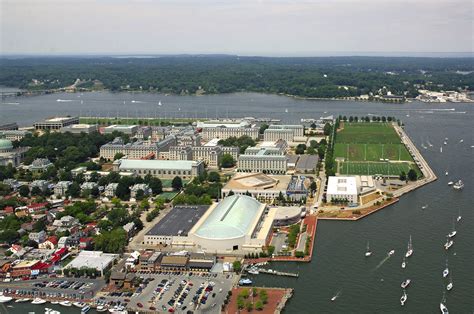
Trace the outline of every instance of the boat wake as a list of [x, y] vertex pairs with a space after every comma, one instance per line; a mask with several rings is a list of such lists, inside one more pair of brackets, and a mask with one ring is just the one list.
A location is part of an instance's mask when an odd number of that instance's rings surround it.
[[73, 102], [74, 100], [60, 99], [55, 100], [58, 102]]
[[331, 299], [332, 303], [333, 302], [342, 294], [342, 289], [338, 291], [337, 292]]
[[384, 263], [390, 259], [391, 255], [387, 255], [374, 269], [374, 271], [378, 270]]

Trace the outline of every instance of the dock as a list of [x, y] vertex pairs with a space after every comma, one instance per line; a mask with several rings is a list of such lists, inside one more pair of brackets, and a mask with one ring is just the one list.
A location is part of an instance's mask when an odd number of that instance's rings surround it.
[[269, 269], [259, 268], [258, 269], [259, 273], [271, 274], [272, 275], [282, 276], [298, 278], [299, 276], [299, 274], [298, 273], [294, 273], [278, 271]]

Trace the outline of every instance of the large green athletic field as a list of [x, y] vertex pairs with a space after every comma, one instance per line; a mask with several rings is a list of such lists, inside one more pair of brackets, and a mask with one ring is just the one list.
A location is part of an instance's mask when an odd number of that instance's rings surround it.
[[405, 146], [390, 123], [344, 123], [341, 130], [337, 133], [334, 150], [334, 157], [344, 159], [339, 168], [340, 174], [359, 174], [372, 175], [376, 174], [389, 175], [398, 175], [403, 171], [407, 172], [412, 167], [417, 170], [417, 166], [413, 164], [413, 160]]

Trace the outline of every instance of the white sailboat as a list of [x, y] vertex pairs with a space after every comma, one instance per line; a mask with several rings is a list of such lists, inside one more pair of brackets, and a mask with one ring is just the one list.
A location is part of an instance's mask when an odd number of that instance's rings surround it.
[[442, 147], [440, 147], [440, 151], [442, 154], [443, 150]]
[[445, 174], [447, 176], [450, 174], [448, 173], [450, 172], [446, 171]]
[[162, 106], [161, 100], [160, 102], [159, 100], [158, 106]]
[[405, 257], [403, 257], [403, 260], [401, 266], [404, 270], [406, 267], [406, 261]]
[[444, 292], [443, 294], [443, 298], [441, 302], [440, 303], [440, 310], [442, 314], [449, 314], [449, 312], [447, 306], [445, 304], [446, 300]]
[[331, 302], [334, 302], [341, 294], [342, 290], [340, 290], [338, 291], [337, 292], [331, 299]]
[[395, 250], [390, 250], [392, 251], [388, 252], [388, 256], [391, 256], [395, 254]]
[[410, 285], [411, 281], [411, 279], [407, 279], [401, 283], [401, 288], [405, 289], [406, 288]]
[[412, 245], [412, 239], [410, 234], [410, 238], [408, 243], [408, 247], [407, 251], [405, 255], [406, 258], [410, 257], [413, 253], [414, 251]]
[[401, 306], [405, 306], [404, 305], [407, 300], [407, 295], [405, 290], [403, 290], [403, 293], [401, 298], [400, 299]]
[[446, 268], [444, 269], [442, 274], [445, 279], [449, 274], [448, 260], [446, 258]]
[[453, 238], [457, 233], [456, 229], [455, 231], [455, 227], [454, 218], [453, 220], [453, 229], [448, 235], [449, 238]]
[[365, 257], [368, 257], [372, 255], [372, 252], [370, 251], [369, 240], [367, 243], [366, 254], [365, 252]]
[[452, 278], [450, 275], [450, 280], [446, 287], [447, 291], [448, 291], [452, 290], [453, 286], [453, 283]]
[[462, 139], [458, 142], [463, 143], [465, 141]]
[[462, 218], [461, 214], [461, 210], [460, 209], [456, 220], [458, 223]]
[[444, 244], [445, 250], [448, 250], [454, 243], [454, 241], [449, 238], [449, 237], [448, 235], [446, 243]]

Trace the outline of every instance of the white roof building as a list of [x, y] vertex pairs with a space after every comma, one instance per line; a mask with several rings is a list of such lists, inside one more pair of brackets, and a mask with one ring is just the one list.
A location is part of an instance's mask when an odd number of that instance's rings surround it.
[[83, 267], [94, 268], [98, 271], [103, 275], [103, 271], [107, 269], [113, 265], [114, 260], [116, 260], [119, 256], [118, 254], [114, 254], [104, 253], [101, 251], [89, 251], [83, 250], [78, 254], [76, 258], [69, 263], [65, 268], [75, 268], [79, 269]]
[[356, 177], [352, 176], [345, 177], [339, 176], [330, 176], [328, 181], [327, 196], [327, 202], [330, 203], [337, 201], [346, 201], [350, 203], [358, 203], [358, 192], [357, 181]]

